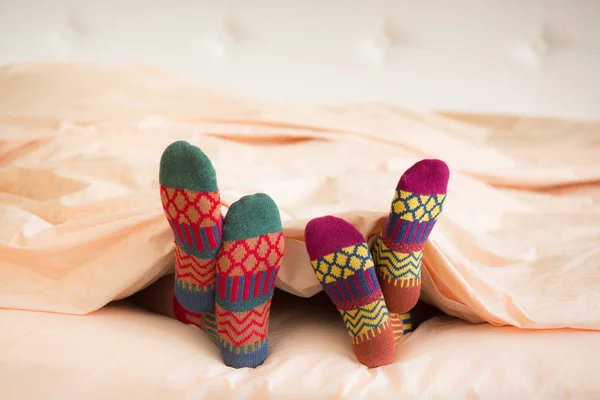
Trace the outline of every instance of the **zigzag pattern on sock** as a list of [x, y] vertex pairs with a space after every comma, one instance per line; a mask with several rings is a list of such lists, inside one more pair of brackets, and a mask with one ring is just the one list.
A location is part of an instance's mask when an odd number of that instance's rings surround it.
[[404, 313], [410, 310], [418, 300], [421, 288], [421, 274], [423, 250], [437, 219], [442, 212], [446, 195], [449, 172], [447, 165], [441, 160], [422, 160], [410, 167], [399, 180], [390, 208], [390, 212], [385, 225], [373, 244], [373, 256], [380, 284], [390, 312], [397, 313]]
[[387, 247], [384, 240], [378, 238], [373, 247], [373, 256], [377, 261], [379, 275], [388, 283], [402, 287], [413, 285], [420, 281], [421, 277], [421, 268], [422, 250], [411, 253], [400, 253], [392, 250]]
[[394, 286], [408, 287], [420, 284], [422, 251], [424, 244], [435, 224], [437, 216], [441, 213], [446, 194], [420, 195], [397, 189], [391, 207], [391, 213], [382, 232], [374, 243], [373, 250], [373, 256], [377, 265], [377, 273], [385, 282]]
[[[233, 224], [247, 223], [249, 217], [259, 218], [260, 214], [249, 215], [255, 211], [254, 207], [269, 207], [262, 210], [264, 217], [279, 218], [275, 203], [264, 194], [242, 198], [239, 203], [231, 207], [225, 222], [226, 231], [232, 234], [224, 233], [225, 239], [217, 259], [216, 298], [216, 312], [218, 339], [224, 361], [228, 366], [241, 367], [255, 367], [261, 364], [266, 357], [268, 346], [268, 331], [271, 301], [284, 249], [284, 237], [282, 231], [252, 235], [255, 231], [246, 234], [250, 237], [239, 239], [230, 235], [243, 235], [244, 231], [232, 228]], [[280, 220], [272, 223], [272, 229], [281, 229]], [[268, 226], [250, 225], [256, 230], [264, 229]], [[236, 214], [231, 212], [235, 206]]]
[[214, 283], [215, 275], [214, 259], [203, 259], [187, 254], [176, 245], [175, 250], [176, 261], [178, 266], [176, 269], [176, 277], [178, 285], [188, 290], [203, 291], [212, 290], [212, 284]]
[[380, 334], [383, 330], [387, 328], [389, 317], [388, 311], [384, 300], [381, 298], [372, 303], [365, 305], [353, 310], [340, 310], [343, 319], [353, 344], [361, 343], [375, 337], [376, 334]]
[[371, 368], [389, 364], [394, 356], [393, 334], [391, 329], [387, 307], [377, 280], [373, 261], [363, 236], [355, 227], [342, 219], [330, 216], [310, 220], [305, 230], [306, 245], [314, 272], [322, 287], [337, 308], [344, 322], [358, 361]]
[[222, 226], [220, 197], [213, 166], [207, 156], [198, 148], [184, 141], [178, 141], [169, 145], [164, 151], [161, 157], [159, 174], [160, 196], [164, 213], [173, 233], [175, 243], [176, 277], [174, 284], [175, 295], [184, 308], [195, 313], [214, 312], [214, 263], [222, 241]]
[[231, 352], [239, 353], [243, 351], [242, 347], [251, 345], [262, 342], [266, 338], [268, 329], [268, 318], [270, 310], [270, 303], [268, 302], [246, 312], [238, 313], [229, 312], [217, 306], [217, 316], [219, 323], [220, 342], [224, 345], [228, 346]]

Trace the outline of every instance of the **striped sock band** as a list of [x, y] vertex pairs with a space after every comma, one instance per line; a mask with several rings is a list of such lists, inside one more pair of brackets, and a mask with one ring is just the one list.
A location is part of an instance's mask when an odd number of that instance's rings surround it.
[[385, 300], [378, 283], [372, 258], [362, 235], [350, 224], [342, 219], [331, 216], [311, 220], [307, 225], [305, 231], [306, 246], [315, 274], [321, 285], [339, 311], [346, 326], [357, 360], [370, 368], [391, 364], [394, 356], [394, 342], [393, 329]]
[[215, 261], [221, 245], [222, 225], [220, 197], [216, 181], [216, 175], [211, 162], [202, 151], [186, 142], [178, 141], [167, 147], [161, 157], [159, 178], [161, 199], [164, 212], [174, 234], [176, 263], [175, 268], [175, 294], [180, 304], [192, 313], [200, 313], [214, 311], [214, 303]]
[[236, 368], [248, 367], [253, 368], [262, 364], [267, 357], [268, 347], [268, 331], [271, 301], [284, 249], [284, 238], [278, 209], [272, 199], [263, 193], [244, 197], [232, 204], [224, 220], [223, 233], [223, 244], [217, 260], [216, 295], [216, 317], [219, 347], [226, 365]]
[[390, 311], [399, 314], [409, 312], [418, 301], [421, 288], [421, 278], [422, 258], [424, 246], [442, 210], [446, 195], [449, 173], [447, 165], [440, 160], [424, 160], [415, 164], [405, 172], [399, 181], [385, 226], [373, 244], [372, 252], [382, 290]]

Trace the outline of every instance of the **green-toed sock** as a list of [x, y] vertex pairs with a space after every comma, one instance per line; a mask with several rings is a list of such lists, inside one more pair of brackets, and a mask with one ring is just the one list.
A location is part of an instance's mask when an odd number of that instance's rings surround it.
[[177, 141], [168, 146], [161, 157], [159, 175], [161, 198], [165, 214], [175, 236], [176, 273], [175, 282], [175, 295], [179, 303], [189, 312], [200, 313], [214, 311], [214, 303], [215, 261], [221, 245], [222, 229], [221, 206], [215, 171], [209, 158], [198, 148], [184, 141]]
[[263, 363], [267, 355], [268, 345], [267, 335], [272, 296], [284, 249], [284, 238], [278, 208], [272, 199], [263, 193], [244, 197], [231, 205], [225, 217], [223, 227], [223, 244], [217, 259], [216, 298], [216, 321], [219, 346], [226, 365], [237, 368], [248, 367], [255, 367]]

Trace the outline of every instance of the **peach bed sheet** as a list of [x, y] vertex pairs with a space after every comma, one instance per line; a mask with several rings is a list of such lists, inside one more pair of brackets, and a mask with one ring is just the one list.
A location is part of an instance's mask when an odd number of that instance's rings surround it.
[[393, 364], [372, 371], [356, 362], [342, 322], [335, 310], [310, 305], [273, 310], [270, 332], [270, 354], [265, 364], [255, 369], [234, 370], [223, 365], [217, 348], [201, 331], [168, 318], [145, 312], [125, 304], [109, 306], [85, 316], [30, 312], [14, 310], [0, 310], [0, 383], [3, 399], [209, 399], [390, 399], [394, 398], [479, 399], [598, 399], [600, 395], [597, 379], [598, 361], [600, 357], [600, 336], [596, 332], [569, 330], [522, 330], [512, 327], [495, 327], [488, 324], [473, 325], [457, 319], [436, 318], [427, 322], [401, 341]]
[[277, 287], [308, 298], [321, 290], [311, 270], [303, 241], [303, 229], [309, 218], [330, 214], [344, 216], [369, 237], [383, 225], [397, 179], [406, 168], [421, 158], [434, 157], [446, 160], [452, 172], [446, 208], [424, 251], [423, 297], [448, 313], [468, 321], [532, 328], [575, 328], [600, 329], [600, 184], [600, 124], [526, 118], [492, 117], [413, 112], [390, 106], [369, 104], [301, 109], [234, 98], [220, 94], [160, 71], [141, 66], [93, 66], [81, 64], [6, 65], [0, 71], [0, 308], [88, 314], [115, 300], [125, 298], [172, 271], [173, 250], [172, 235], [164, 217], [158, 194], [158, 163], [162, 150], [173, 140], [184, 139], [198, 145], [214, 160], [226, 213], [227, 205], [246, 194], [261, 191], [269, 193], [280, 207], [285, 228], [286, 249]]

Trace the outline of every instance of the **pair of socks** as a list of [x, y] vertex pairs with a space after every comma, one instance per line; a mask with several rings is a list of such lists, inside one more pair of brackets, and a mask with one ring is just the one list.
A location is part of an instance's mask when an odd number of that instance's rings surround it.
[[184, 141], [177, 141], [166, 148], [161, 158], [159, 176], [161, 200], [165, 214], [174, 234], [176, 262], [173, 305], [176, 318], [183, 322], [198, 326], [214, 339], [219, 347], [225, 364], [233, 368], [256, 367], [262, 364], [266, 358], [268, 350], [268, 329], [271, 303], [276, 280], [284, 250], [284, 240], [279, 212], [275, 203], [268, 195], [260, 193], [243, 197], [230, 206], [224, 219], [221, 214], [221, 204], [215, 171], [209, 158], [198, 148]]
[[417, 163], [405, 172], [398, 183], [385, 226], [370, 249], [361, 233], [351, 224], [340, 218], [328, 216], [310, 220], [305, 229], [306, 247], [316, 276], [324, 290], [338, 309], [348, 330], [356, 357], [363, 364], [371, 368], [390, 364], [395, 356], [395, 346], [401, 336], [415, 329], [425, 312], [419, 317], [415, 308], [420, 294], [422, 254], [424, 246], [443, 208], [449, 176], [448, 166], [440, 160], [424, 160]]

